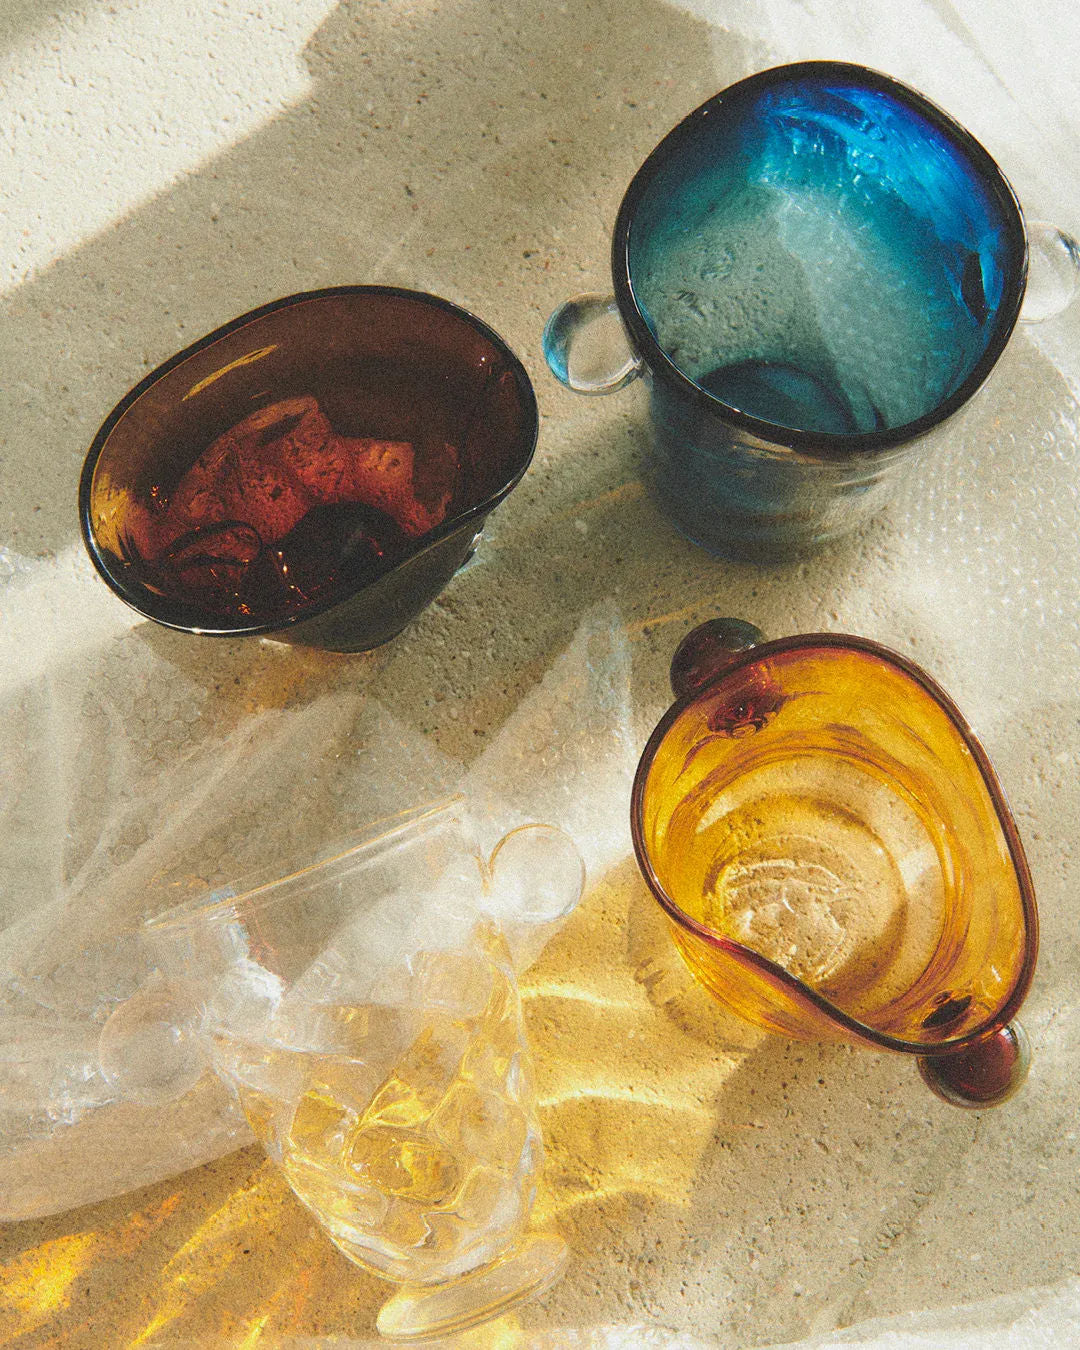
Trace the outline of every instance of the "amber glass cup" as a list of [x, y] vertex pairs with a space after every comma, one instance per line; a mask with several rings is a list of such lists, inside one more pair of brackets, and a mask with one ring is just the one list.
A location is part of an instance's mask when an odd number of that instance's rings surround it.
[[120, 598], [155, 622], [197, 634], [262, 635], [339, 650], [366, 650], [392, 638], [435, 597], [474, 550], [487, 515], [522, 478], [535, 448], [539, 416], [526, 370], [496, 333], [462, 308], [428, 294], [381, 286], [345, 286], [291, 296], [244, 315], [174, 356], [128, 393], [107, 418], [89, 450], [79, 490], [83, 537], [97, 569]]
[[837, 1039], [915, 1054], [926, 1083], [950, 1102], [979, 1108], [1003, 1101], [1024, 1081], [1029, 1055], [1026, 1036], [1013, 1019], [1030, 985], [1037, 954], [1037, 915], [1031, 879], [1019, 835], [988, 757], [952, 701], [923, 670], [874, 642], [851, 636], [812, 633], [764, 643], [748, 624], [718, 619], [692, 632], [674, 656], [671, 675], [677, 701], [661, 721], [643, 753], [632, 793], [632, 832], [639, 866], [671, 923], [675, 943], [694, 975], [720, 1002], [761, 1028], [802, 1039]]

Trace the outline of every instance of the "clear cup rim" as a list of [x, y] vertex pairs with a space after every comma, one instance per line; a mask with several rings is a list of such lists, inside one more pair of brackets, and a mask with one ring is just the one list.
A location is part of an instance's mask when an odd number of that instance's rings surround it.
[[370, 823], [348, 839], [328, 846], [302, 865], [269, 880], [246, 884], [241, 881], [239, 890], [231, 891], [227, 885], [158, 912], [144, 921], [142, 930], [156, 936], [226, 918], [241, 906], [271, 903], [273, 894], [304, 880], [315, 878], [319, 873], [354, 860], [366, 852], [374, 856], [415, 831], [425, 829], [439, 822], [461, 819], [464, 794], [456, 793]]

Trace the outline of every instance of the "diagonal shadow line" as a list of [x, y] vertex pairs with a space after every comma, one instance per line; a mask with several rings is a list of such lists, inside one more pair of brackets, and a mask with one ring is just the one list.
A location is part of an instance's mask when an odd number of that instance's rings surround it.
[[[40, 0], [6, 0], [0, 12], [0, 52], [12, 49], [23, 44], [34, 35], [38, 34], [56, 19], [71, 13], [85, 14], [86, 6], [77, 0], [49, 0], [47, 10]], [[99, 5], [104, 5], [107, 0], [99, 0]]]
[[[577, 231], [593, 163], [610, 158], [629, 130], [643, 122], [625, 166], [628, 177], [638, 156], [682, 109], [687, 93], [665, 88], [667, 106], [648, 115], [624, 105], [621, 90], [638, 79], [658, 80], [657, 55], [641, 53], [628, 17], [582, 11], [551, 16], [526, 8], [510, 37], [499, 29], [478, 34], [459, 12], [424, 11], [405, 24], [363, 0], [344, 0], [314, 35], [305, 54], [312, 84], [305, 99], [0, 300], [7, 325], [0, 347], [10, 389], [19, 391], [0, 422], [9, 450], [0, 469], [0, 540], [27, 557], [78, 539], [72, 502], [82, 456], [98, 424], [124, 391], [150, 368], [204, 332], [276, 296], [341, 281], [392, 279], [466, 300], [503, 328], [511, 311], [520, 332], [507, 335], [519, 349], [522, 316], [538, 336], [539, 322], [521, 306], [521, 284], [548, 286], [540, 251], [512, 247], [515, 236], [529, 246]], [[642, 24], [683, 45], [702, 25], [651, 0], [634, 0]], [[606, 41], [611, 47], [591, 78], [549, 99], [569, 52], [600, 49]], [[519, 294], [503, 315], [496, 285], [504, 273]], [[712, 87], [711, 65], [703, 54], [699, 83]], [[613, 216], [616, 183], [605, 188]], [[588, 159], [581, 150], [586, 134], [593, 136]]]
[[0, 240], [9, 291], [84, 240], [92, 239], [192, 169], [213, 161], [219, 149], [242, 142], [255, 129], [307, 95], [309, 81], [298, 58], [315, 26], [339, 0], [300, 0], [278, 24], [266, 24], [236, 4], [197, 8], [180, 23], [167, 0], [130, 0], [127, 5], [90, 8], [44, 21], [40, 31], [12, 53], [0, 92], [0, 136], [6, 148], [7, 171], [1, 190]]

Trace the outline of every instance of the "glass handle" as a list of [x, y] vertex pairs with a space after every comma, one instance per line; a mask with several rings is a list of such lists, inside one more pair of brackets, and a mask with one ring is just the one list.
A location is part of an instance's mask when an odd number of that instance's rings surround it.
[[641, 360], [629, 345], [614, 297], [595, 294], [581, 294], [566, 301], [553, 312], [545, 326], [542, 342], [545, 358], [551, 371], [562, 384], [578, 393], [594, 395], [611, 393], [623, 388], [641, 372]]
[[526, 824], [511, 831], [498, 842], [488, 861], [489, 882], [483, 907], [497, 919], [508, 944], [516, 971], [527, 969], [581, 899], [586, 879], [584, 862], [573, 839], [559, 828], [543, 824]]
[[959, 1053], [923, 1056], [917, 1060], [921, 1076], [934, 1093], [950, 1104], [973, 1109], [987, 1108], [998, 1105], [1010, 1098], [1024, 1082], [1030, 1065], [1031, 1052], [1027, 1035], [1019, 1022], [1014, 1021]]
[[544, 824], [527, 824], [510, 831], [496, 845], [488, 864], [497, 912], [502, 916], [531, 923], [545, 924], [563, 919], [575, 908], [583, 892], [585, 881], [584, 863], [573, 839], [558, 827]]
[[709, 620], [699, 625], [684, 637], [673, 655], [670, 668], [670, 679], [673, 692], [678, 699], [691, 697], [729, 666], [736, 655], [761, 643], [765, 639], [762, 631], [748, 622], [736, 618], [724, 617]]
[[185, 979], [167, 979], [156, 972], [127, 999], [113, 1010], [100, 1030], [98, 1049], [101, 1072], [120, 1098], [144, 1105], [161, 1104], [182, 1097], [202, 1076], [208, 1067], [202, 1025], [204, 1006], [199, 988]]
[[1020, 318], [1024, 323], [1038, 323], [1060, 315], [1073, 303], [1080, 288], [1080, 244], [1073, 236], [1053, 225], [1042, 221], [1032, 221], [1027, 224], [1029, 259], [1027, 284]]

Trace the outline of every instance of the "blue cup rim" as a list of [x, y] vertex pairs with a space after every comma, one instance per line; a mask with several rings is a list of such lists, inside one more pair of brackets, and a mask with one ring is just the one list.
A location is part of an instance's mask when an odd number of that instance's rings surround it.
[[[82, 467], [78, 495], [81, 536], [93, 565], [114, 593], [139, 614], [174, 630], [220, 637], [267, 636], [295, 628], [384, 583], [388, 576], [436, 547], [443, 539], [464, 529], [472, 521], [479, 529], [484, 519], [514, 489], [531, 464], [539, 436], [539, 412], [535, 391], [523, 364], [497, 332], [467, 309], [434, 294], [398, 286], [375, 284], [345, 284], [300, 292], [268, 302], [225, 323], [167, 359], [136, 384], [109, 413], [93, 439]], [[276, 311], [327, 298], [368, 294], [395, 296], [445, 310], [471, 326], [495, 348], [505, 360], [520, 393], [523, 408], [521, 448], [513, 473], [499, 488], [441, 523], [418, 541], [419, 546], [388, 571], [359, 586], [343, 581], [295, 613], [252, 623], [195, 623], [190, 605], [132, 584], [112, 569], [95, 539], [91, 514], [91, 487], [100, 455], [117, 423], [145, 392], [178, 365], [233, 332]]]
[[[1028, 245], [1022, 210], [1015, 192], [993, 157], [960, 123], [918, 91], [881, 72], [857, 64], [831, 60], [812, 60], [771, 67], [753, 74], [720, 91], [681, 120], [654, 148], [634, 175], [622, 199], [613, 230], [611, 264], [616, 302], [630, 338], [652, 375], [706, 415], [719, 416], [770, 445], [808, 452], [821, 459], [842, 460], [860, 454], [885, 452], [914, 441], [955, 413], [983, 384], [1005, 348], [1019, 317], [1027, 281]], [[677, 367], [659, 344], [636, 301], [630, 275], [629, 246], [631, 227], [645, 193], [670, 156], [695, 137], [703, 121], [729, 105], [742, 106], [772, 86], [804, 78], [815, 81], [843, 78], [869, 90], [883, 92], [927, 119], [968, 161], [1000, 208], [1007, 233], [1007, 257], [1004, 296], [996, 312], [993, 329], [982, 354], [960, 386], [922, 417], [893, 428], [864, 432], [818, 432], [786, 427], [745, 413], [705, 390]]]

